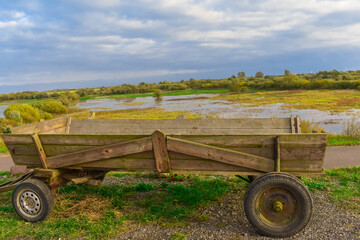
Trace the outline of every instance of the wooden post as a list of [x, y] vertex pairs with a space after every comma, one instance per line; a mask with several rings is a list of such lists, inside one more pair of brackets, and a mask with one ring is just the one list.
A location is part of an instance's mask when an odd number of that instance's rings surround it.
[[291, 133], [295, 133], [296, 131], [296, 129], [294, 117], [292, 114], [290, 120]]
[[71, 121], [71, 117], [68, 117], [68, 120], [67, 120], [65, 133], [68, 134], [70, 131]]
[[296, 133], [301, 133], [301, 128], [300, 117], [298, 114], [296, 117]]
[[170, 172], [170, 165], [168, 151], [167, 152], [166, 138], [165, 134], [158, 130], [156, 130], [152, 135], [152, 142], [155, 159], [157, 171], [160, 173]]
[[274, 169], [276, 172], [280, 172], [280, 141], [279, 136], [275, 137], [274, 138], [274, 145], [275, 155], [274, 153], [275, 158], [274, 161], [275, 159], [275, 164]]
[[37, 133], [33, 133], [31, 136], [35, 146], [37, 152], [41, 162], [42, 167], [45, 169], [49, 168], [47, 166], [46, 158], [47, 158], [43, 148], [39, 137]]

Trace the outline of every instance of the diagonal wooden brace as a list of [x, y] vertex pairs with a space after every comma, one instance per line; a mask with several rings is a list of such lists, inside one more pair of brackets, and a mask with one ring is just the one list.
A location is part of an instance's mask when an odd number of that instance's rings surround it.
[[56, 156], [47, 158], [47, 166], [50, 168], [59, 168], [91, 162], [106, 159], [132, 154], [149, 151], [153, 150], [152, 149], [152, 141], [151, 137], [143, 138], [125, 142], [117, 143], [85, 150], [75, 152]]
[[37, 133], [33, 133], [31, 136], [35, 147], [41, 162], [42, 167], [45, 169], [47, 169], [48, 168], [47, 163], [47, 158], [45, 152], [43, 148], [39, 137]]
[[244, 167], [255, 170], [265, 172], [272, 172], [274, 169], [274, 160], [272, 159], [265, 158], [250, 154], [227, 149], [221, 148], [199, 143], [186, 140], [169, 137], [167, 137], [167, 147], [169, 151], [181, 153], [206, 159], [208, 159], [220, 162], [238, 166]]

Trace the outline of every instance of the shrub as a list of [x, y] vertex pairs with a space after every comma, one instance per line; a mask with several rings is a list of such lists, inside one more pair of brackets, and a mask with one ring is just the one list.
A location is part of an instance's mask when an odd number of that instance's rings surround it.
[[53, 118], [52, 114], [51, 114], [47, 112], [42, 111], [41, 113], [40, 111], [40, 118], [45, 120], [49, 120]]
[[19, 111], [14, 110], [9, 113], [9, 117], [8, 118], [15, 121], [19, 123], [22, 123], [23, 122], [23, 118], [21, 116]]
[[17, 118], [18, 116], [19, 115], [13, 111], [15, 111], [19, 112], [22, 119], [22, 122], [18, 122], [21, 123], [31, 123], [38, 122], [40, 119], [40, 115], [39, 110], [27, 104], [12, 104], [14, 105], [10, 105], [4, 112], [6, 118], [11, 119], [17, 121], [14, 119], [10, 117], [14, 117]]
[[356, 118], [352, 118], [344, 123], [343, 130], [343, 135], [352, 137], [356, 138], [360, 138], [360, 123]]
[[312, 121], [305, 120], [301, 120], [301, 132], [304, 133], [323, 133], [325, 132], [324, 128], [320, 127], [320, 125], [319, 124]]
[[161, 98], [162, 94], [162, 91], [158, 89], [154, 89], [153, 91], [156, 97], [157, 98]]
[[34, 103], [31, 105], [42, 111], [49, 113], [56, 114], [60, 114], [67, 113], [68, 111], [67, 107], [58, 101], [54, 100], [50, 100], [50, 101]]

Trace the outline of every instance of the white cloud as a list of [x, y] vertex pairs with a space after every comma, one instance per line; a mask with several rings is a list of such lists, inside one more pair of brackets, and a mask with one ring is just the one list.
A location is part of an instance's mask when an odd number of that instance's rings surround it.
[[15, 21], [11, 21], [5, 22], [0, 21], [0, 28], [4, 28], [17, 26], [19, 24]]

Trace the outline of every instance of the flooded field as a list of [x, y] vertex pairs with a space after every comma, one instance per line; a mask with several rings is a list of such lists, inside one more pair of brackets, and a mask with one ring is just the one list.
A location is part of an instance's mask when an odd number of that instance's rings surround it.
[[302, 119], [312, 121], [321, 125], [327, 132], [336, 133], [341, 133], [344, 122], [355, 117], [360, 117], [360, 109], [353, 109], [340, 113], [336, 113], [328, 111], [323, 111], [312, 109], [292, 109], [285, 107], [283, 103], [279, 103], [253, 107], [244, 106], [240, 103], [234, 103], [227, 100], [220, 100], [212, 98], [218, 94], [201, 94], [197, 95], [175, 96], [164, 96], [161, 101], [153, 97], [143, 97], [127, 99], [95, 99], [77, 103], [77, 107], [93, 111], [136, 109], [155, 107], [164, 109], [168, 111], [189, 111], [205, 117], [234, 118], [241, 118], [252, 117], [256, 118], [267, 117], [288, 117], [291, 115], [299, 115]]
[[[166, 111], [188, 111], [204, 117], [233, 118], [248, 118], [287, 117], [299, 115], [304, 120], [308, 120], [318, 124], [328, 132], [336, 134], [340, 134], [342, 130], [344, 123], [349, 120], [355, 118], [360, 119], [360, 109], [354, 108], [342, 112], [330, 111], [324, 111], [313, 109], [298, 109], [285, 107], [284, 103], [261, 104], [260, 106], [252, 106], [238, 102], [231, 101], [227, 99], [223, 99], [222, 96], [231, 97], [231, 95], [223, 95], [217, 98], [218, 94], [197, 94], [195, 95], [163, 96], [160, 101], [154, 97], [120, 98], [118, 99], [102, 98], [98, 98], [77, 103], [76, 107], [86, 110], [93, 111], [122, 110], [133, 109], [160, 108]], [[9, 105], [4, 104], [0, 105], [0, 117], [4, 117], [3, 112]]]

